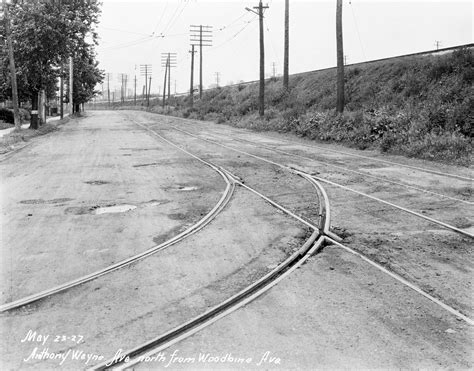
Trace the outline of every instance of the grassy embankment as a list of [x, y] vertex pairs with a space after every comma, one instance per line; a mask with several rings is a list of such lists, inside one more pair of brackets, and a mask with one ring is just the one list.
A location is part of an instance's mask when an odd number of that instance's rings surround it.
[[188, 98], [177, 98], [171, 102], [172, 108], [164, 111], [158, 106], [151, 107], [151, 111], [195, 119], [208, 120], [256, 130], [271, 130], [294, 133], [315, 140], [341, 142], [360, 149], [379, 149], [384, 152], [469, 166], [472, 154], [474, 96], [472, 86], [474, 75], [474, 58], [472, 50], [462, 49], [445, 55], [408, 57], [376, 62], [360, 66], [347, 66], [345, 71], [346, 89], [346, 110], [341, 116], [334, 112], [336, 97], [335, 93], [336, 70], [332, 69], [290, 77], [290, 92], [285, 91], [280, 80], [269, 79], [266, 83], [266, 113], [263, 119], [258, 118], [258, 84], [225, 87], [206, 91], [202, 99], [195, 102], [193, 109], [188, 108]]

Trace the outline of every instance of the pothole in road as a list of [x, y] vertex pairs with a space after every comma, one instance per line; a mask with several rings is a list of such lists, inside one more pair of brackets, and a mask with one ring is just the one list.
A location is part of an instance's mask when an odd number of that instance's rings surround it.
[[191, 191], [199, 189], [197, 188], [199, 187], [191, 186], [179, 186], [175, 189], [178, 191]]
[[95, 208], [92, 212], [92, 214], [97, 215], [108, 213], [121, 213], [130, 211], [136, 209], [137, 207], [133, 205], [129, 205], [125, 204], [123, 205], [113, 205]]
[[134, 165], [132, 166], [137, 168], [140, 167], [155, 166], [160, 164], [156, 162], [152, 163], [140, 164]]
[[57, 199], [47, 200], [39, 199], [23, 200], [19, 202], [22, 204], [54, 204], [66, 202], [74, 200], [70, 198], [59, 198]]
[[98, 180], [94, 180], [92, 181], [88, 181], [84, 182], [84, 183], [92, 185], [101, 185], [108, 184], [111, 182]]
[[122, 205], [111, 205], [101, 206], [97, 205], [93, 206], [71, 207], [67, 208], [65, 211], [66, 214], [80, 215], [84, 215], [88, 214], [97, 215], [109, 213], [122, 213], [127, 212], [133, 210], [138, 207], [134, 205], [124, 204]]

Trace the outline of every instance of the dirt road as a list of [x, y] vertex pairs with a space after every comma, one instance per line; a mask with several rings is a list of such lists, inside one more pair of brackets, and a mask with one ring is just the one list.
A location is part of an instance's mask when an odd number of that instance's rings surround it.
[[[87, 114], [2, 161], [1, 300], [2, 305], [96, 271], [160, 244], [195, 224], [218, 203], [226, 189], [225, 179], [210, 167], [166, 142], [170, 141], [188, 152], [234, 173], [246, 183], [308, 221], [317, 222], [319, 204], [314, 187], [280, 165], [301, 170], [330, 181], [390, 202], [472, 233], [474, 223], [471, 170], [318, 144], [277, 133], [259, 133], [218, 125], [131, 111], [88, 112]], [[472, 368], [472, 326], [352, 254], [333, 246], [329, 246], [264, 296], [163, 353], [160, 357], [137, 368], [206, 369], [428, 368]], [[54, 296], [0, 315], [2, 369], [84, 369], [113, 356], [120, 349], [129, 349], [184, 322], [234, 294], [264, 274], [303, 244], [309, 233], [307, 226], [281, 212], [239, 186], [226, 207], [203, 230], [145, 259]], [[472, 239], [424, 219], [327, 183], [333, 217], [332, 225], [345, 244], [401, 276], [472, 319], [474, 315], [472, 292]]]

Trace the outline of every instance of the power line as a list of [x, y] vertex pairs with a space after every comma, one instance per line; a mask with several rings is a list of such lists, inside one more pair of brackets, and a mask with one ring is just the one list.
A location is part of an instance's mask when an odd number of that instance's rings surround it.
[[189, 0], [185, 0], [184, 4], [179, 13], [176, 17], [176, 15], [179, 9], [180, 4], [178, 4], [178, 6], [175, 11], [175, 12], [165, 28], [164, 27], [163, 33], [165, 33], [174, 25], [177, 20], [181, 15], [184, 10], [188, 4], [189, 2]]
[[158, 27], [163, 19], [164, 15], [165, 14], [168, 7], [169, 2], [167, 1], [165, 5], [165, 7], [162, 13], [161, 12], [161, 16], [158, 21], [153, 30], [152, 34], [155, 34], [156, 30], [157, 32]]
[[216, 46], [209, 48], [209, 50], [214, 50], [221, 47], [234, 39], [241, 33], [252, 23], [258, 19], [259, 18], [254, 16], [251, 20], [247, 21], [245, 25], [237, 32], [232, 36], [220, 44]]
[[117, 31], [119, 32], [133, 34], [145, 36], [152, 36], [153, 34], [142, 33], [133, 31], [125, 30], [117, 28], [115, 28], [104, 26], [101, 25], [100, 28], [108, 30]]

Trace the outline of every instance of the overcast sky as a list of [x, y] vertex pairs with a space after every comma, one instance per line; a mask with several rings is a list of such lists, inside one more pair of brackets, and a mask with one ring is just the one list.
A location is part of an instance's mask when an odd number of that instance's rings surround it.
[[[203, 55], [203, 78], [205, 86], [215, 83], [217, 71], [221, 85], [258, 79], [259, 57], [258, 16], [244, 9], [258, 5], [258, 1], [230, 0], [211, 1], [197, 0], [169, 0], [127, 1], [103, 0], [101, 22], [98, 28], [100, 43], [97, 49], [101, 68], [112, 74], [111, 85], [119, 86], [119, 73], [127, 73], [131, 82], [136, 70], [139, 92], [144, 83], [139, 71], [140, 64], [152, 64], [152, 93], [163, 87], [164, 70], [161, 66], [161, 53], [172, 52], [177, 53], [177, 67], [172, 69], [171, 78], [173, 94], [175, 82], [178, 93], [189, 89], [190, 67], [190, 48], [189, 25], [213, 25], [213, 46], [204, 48]], [[473, 42], [473, 7], [471, 1], [385, 1], [343, 0], [344, 53], [350, 63], [434, 49], [436, 40], [440, 42], [440, 47], [448, 47]], [[332, 66], [336, 63], [335, 18], [336, 0], [329, 1], [311, 0], [290, 0], [290, 74]], [[265, 63], [267, 75], [282, 74], [283, 67], [284, 0], [269, 0], [263, 3], [270, 6], [265, 12]], [[195, 83], [199, 81], [199, 54], [195, 56]]]

